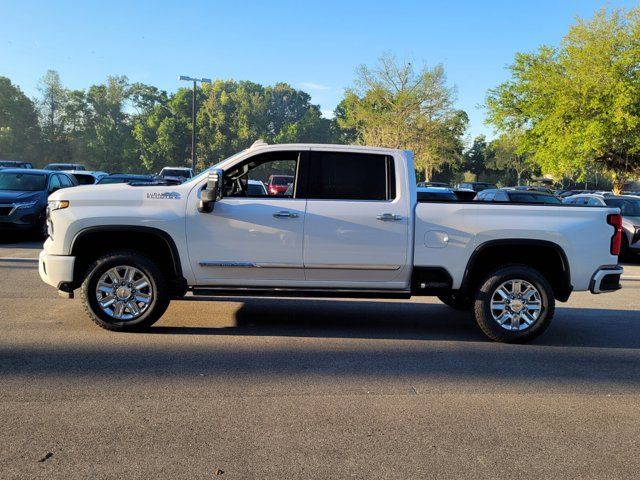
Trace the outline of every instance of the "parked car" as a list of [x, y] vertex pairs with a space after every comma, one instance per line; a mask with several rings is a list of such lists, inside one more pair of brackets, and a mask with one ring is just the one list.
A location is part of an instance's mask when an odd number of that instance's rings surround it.
[[249, 179], [247, 186], [247, 192], [248, 196], [268, 196], [267, 190], [263, 182], [259, 180], [253, 180]]
[[33, 167], [32, 163], [30, 162], [19, 161], [13, 160], [0, 160], [0, 168], [17, 168], [32, 169]]
[[59, 171], [85, 171], [86, 167], [80, 164], [70, 163], [51, 163], [46, 165], [44, 169], [46, 170]]
[[475, 200], [477, 201], [490, 202], [532, 203], [539, 204], [553, 204], [558, 205], [562, 204], [561, 200], [554, 195], [545, 192], [526, 190], [504, 189], [487, 189], [478, 193]]
[[543, 192], [552, 195], [556, 195], [553, 190], [545, 186], [534, 186], [528, 185], [530, 186], [517, 186], [512, 188], [515, 190], [524, 191]]
[[76, 170], [72, 171], [65, 171], [65, 173], [68, 173], [74, 176], [77, 181], [79, 185], [90, 185], [97, 184], [99, 180], [108, 174], [106, 172], [96, 171], [89, 171]]
[[179, 184], [193, 177], [194, 173], [191, 168], [183, 167], [164, 167], [159, 174], [159, 177], [163, 178], [168, 181], [172, 183]]
[[0, 173], [0, 231], [13, 230], [27, 230], [32, 231], [42, 238], [46, 238], [47, 234], [46, 212], [47, 202], [47, 197], [58, 190], [63, 189], [77, 185], [75, 178], [65, 173], [33, 169], [2, 169]]
[[593, 206], [602, 206], [615, 207], [619, 208], [622, 216], [622, 226], [624, 233], [622, 238], [621, 257], [637, 256], [640, 255], [640, 196], [618, 195], [585, 194], [583, 195], [577, 195], [565, 198], [563, 203], [572, 205]]
[[496, 189], [497, 187], [494, 183], [480, 182], [462, 182], [457, 185], [457, 188], [460, 189], [471, 190], [476, 192], [480, 192], [487, 189]]
[[444, 182], [426, 181], [425, 182], [421, 182], [417, 183], [417, 188], [424, 187], [434, 187], [451, 188], [449, 184]]
[[[184, 184], [170, 187], [150, 185], [114, 185], [107, 189], [78, 188], [52, 193], [50, 217], [55, 233], [38, 257], [41, 279], [70, 298], [78, 287], [89, 318], [103, 329], [121, 331], [146, 329], [163, 315], [171, 300], [191, 292], [195, 295], [274, 295], [297, 296], [409, 298], [413, 295], [436, 295], [449, 306], [473, 312], [478, 326], [491, 340], [522, 343], [538, 336], [549, 326], [557, 300], [566, 301], [573, 291], [609, 292], [619, 289], [623, 269], [616, 264], [621, 235], [619, 209], [605, 207], [591, 208], [528, 204], [503, 204], [417, 201], [413, 156], [409, 151], [358, 146], [320, 145], [266, 145], [262, 143], [223, 161]], [[298, 172], [293, 197], [246, 198], [246, 179], [278, 174], [284, 166]]]
[[458, 201], [456, 194], [453, 189], [449, 188], [439, 187], [417, 187], [417, 197], [418, 201]]
[[164, 180], [159, 178], [154, 175], [132, 174], [126, 174], [119, 173], [115, 174], [110, 174], [102, 177], [95, 183], [99, 185], [112, 184], [126, 183], [149, 184], [163, 184]]
[[275, 195], [284, 196], [289, 186], [294, 183], [294, 177], [290, 175], [282, 175], [279, 174], [275, 175], [271, 175], [268, 180], [267, 189], [270, 195]]
[[477, 195], [475, 191], [467, 189], [454, 189], [454, 192], [456, 196], [459, 201], [473, 201]]
[[570, 190], [563, 190], [558, 193], [559, 198], [564, 198], [575, 195], [582, 194], [591, 193], [587, 190], [577, 190], [574, 189]]

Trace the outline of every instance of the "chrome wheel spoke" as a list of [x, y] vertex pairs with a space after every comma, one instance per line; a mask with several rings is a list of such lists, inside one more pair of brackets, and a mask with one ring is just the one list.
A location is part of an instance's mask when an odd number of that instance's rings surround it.
[[142, 302], [146, 304], [150, 303], [151, 299], [151, 295], [142, 293], [136, 293], [134, 299], [135, 297], [135, 301], [140, 302]]
[[100, 305], [104, 308], [108, 307], [113, 304], [116, 300], [115, 296], [111, 294], [109, 294], [99, 300]]
[[140, 314], [140, 309], [136, 303], [136, 302], [132, 300], [126, 303], [126, 307], [132, 315], [136, 316]]
[[510, 323], [511, 330], [519, 330], [521, 325], [520, 318], [521, 318], [520, 315], [512, 315], [511, 318], [511, 325]]
[[149, 286], [148, 279], [147, 281], [146, 277], [144, 277], [140, 279], [133, 283], [133, 287], [138, 290], [141, 290], [148, 286]]
[[112, 293], [113, 291], [113, 286], [105, 283], [104, 282], [100, 282], [97, 286], [97, 290], [101, 292], [108, 293]]
[[114, 307], [113, 310], [113, 316], [116, 318], [120, 319], [122, 316], [124, 312], [124, 303], [123, 301], [119, 301], [117, 302], [116, 302]]
[[136, 274], [136, 269], [129, 267], [128, 266], [125, 270], [123, 277], [125, 282], [129, 283], [133, 282], [133, 279]]
[[110, 279], [112, 284], [117, 284], [120, 282], [120, 278], [116, 270], [117, 269], [112, 269], [107, 272], [108, 279], [109, 278]]

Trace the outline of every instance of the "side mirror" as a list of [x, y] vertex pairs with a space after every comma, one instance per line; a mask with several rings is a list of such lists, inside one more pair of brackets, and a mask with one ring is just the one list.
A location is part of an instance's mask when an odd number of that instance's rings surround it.
[[215, 202], [222, 198], [223, 186], [223, 180], [224, 172], [220, 169], [210, 170], [208, 175], [206, 187], [200, 192], [200, 200], [198, 206], [198, 211], [202, 213], [209, 213], [213, 211]]

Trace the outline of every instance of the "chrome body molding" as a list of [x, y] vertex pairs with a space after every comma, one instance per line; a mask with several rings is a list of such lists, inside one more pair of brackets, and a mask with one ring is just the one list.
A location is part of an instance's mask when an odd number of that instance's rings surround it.
[[305, 269], [329, 269], [352, 270], [383, 270], [387, 271], [390, 270], [398, 270], [402, 267], [398, 265], [365, 265], [343, 264], [311, 264], [309, 265], [305, 265]]
[[283, 263], [263, 263], [241, 262], [232, 262], [212, 261], [207, 260], [198, 262], [199, 265], [205, 267], [230, 268], [269, 268], [292, 269], [321, 269], [344, 270], [398, 270], [402, 267], [398, 265], [364, 265], [342, 264], [315, 264], [307, 265]]

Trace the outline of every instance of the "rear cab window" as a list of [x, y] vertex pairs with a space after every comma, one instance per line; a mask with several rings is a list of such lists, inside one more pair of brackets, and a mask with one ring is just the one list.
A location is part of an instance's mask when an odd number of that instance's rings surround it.
[[307, 199], [332, 200], [353, 200], [388, 201], [396, 198], [395, 174], [395, 166], [393, 158], [388, 155], [345, 152], [332, 152], [314, 151], [311, 156], [308, 166], [306, 192]]

